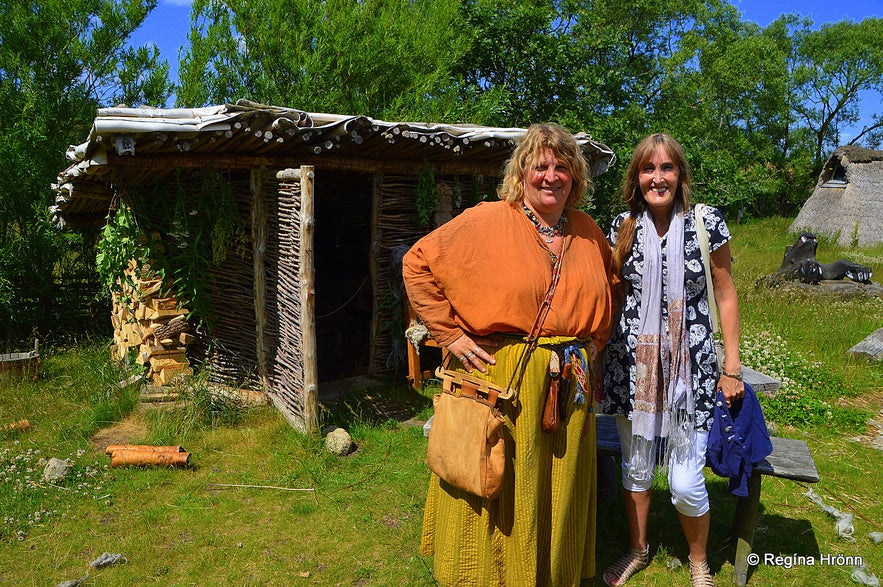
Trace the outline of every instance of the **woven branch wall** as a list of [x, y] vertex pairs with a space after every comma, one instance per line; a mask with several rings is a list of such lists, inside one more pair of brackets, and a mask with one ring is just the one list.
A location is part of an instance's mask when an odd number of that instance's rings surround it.
[[268, 294], [267, 299], [268, 324], [278, 325], [271, 328], [275, 333], [272, 346], [275, 352], [270, 362], [271, 395], [276, 396], [274, 402], [277, 406], [284, 405], [287, 419], [303, 422], [305, 406], [303, 353], [302, 342], [300, 287], [297, 280], [300, 268], [299, 252], [301, 248], [300, 223], [300, 181], [286, 180], [275, 185], [277, 191], [271, 197], [268, 191], [265, 200], [270, 221], [268, 228], [267, 265]]
[[[377, 286], [374, 293], [374, 303], [377, 325], [372, 370], [376, 375], [388, 375], [403, 371], [407, 364], [406, 342], [404, 332], [408, 325], [406, 321], [404, 288], [401, 279], [401, 269], [394, 259], [400, 258], [404, 251], [435, 227], [421, 226], [418, 221], [416, 208], [418, 179], [414, 176], [386, 174], [380, 186], [380, 202], [377, 219], [380, 242], [377, 264]], [[436, 187], [439, 193], [439, 203], [433, 225], [439, 225], [485, 198], [494, 185], [495, 180], [481, 176], [437, 176]]]
[[[205, 349], [204, 359], [213, 380], [232, 385], [257, 386], [255, 337], [256, 325], [254, 305], [253, 246], [250, 230], [245, 229], [243, 246], [227, 249], [225, 260], [211, 269], [208, 289], [211, 301], [211, 313], [208, 334], [213, 346]], [[247, 228], [251, 209], [251, 196], [250, 176], [249, 172], [240, 172], [230, 177], [231, 191], [240, 218]]]

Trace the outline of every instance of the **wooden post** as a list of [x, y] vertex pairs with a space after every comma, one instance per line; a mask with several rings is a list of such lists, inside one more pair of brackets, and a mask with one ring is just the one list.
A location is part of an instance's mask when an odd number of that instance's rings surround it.
[[301, 197], [300, 226], [301, 244], [299, 271], [299, 278], [302, 316], [301, 324], [302, 329], [304, 376], [304, 426], [307, 431], [316, 432], [318, 427], [318, 375], [316, 349], [315, 299], [314, 230], [315, 226], [314, 209], [314, 167], [305, 165], [300, 167]]
[[253, 245], [253, 269], [254, 307], [256, 322], [256, 350], [257, 372], [264, 393], [269, 391], [270, 386], [268, 373], [267, 350], [265, 335], [267, 322], [266, 305], [266, 280], [265, 259], [267, 247], [267, 215], [262, 196], [263, 169], [255, 169], [251, 171], [250, 186], [252, 201], [252, 224], [251, 228]]
[[[372, 290], [372, 299], [376, 299], [376, 293], [380, 291], [378, 274], [381, 240], [379, 229], [379, 220], [381, 201], [381, 186], [383, 182], [383, 175], [380, 171], [373, 174], [372, 189], [372, 197], [370, 226], [369, 271]], [[371, 317], [368, 364], [370, 373], [374, 367], [377, 350], [376, 342], [380, 329], [378, 309], [375, 305], [372, 309]]]
[[748, 496], [738, 498], [734, 517], [734, 524], [733, 531], [736, 542], [736, 550], [734, 564], [733, 580], [738, 587], [745, 587], [748, 579], [749, 568], [748, 555], [753, 552], [753, 543], [758, 514], [761, 489], [761, 473], [754, 469], [748, 484]]

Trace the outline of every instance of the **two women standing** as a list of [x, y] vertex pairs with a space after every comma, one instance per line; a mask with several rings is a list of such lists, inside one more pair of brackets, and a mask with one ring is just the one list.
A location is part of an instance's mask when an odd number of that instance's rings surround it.
[[[636, 148], [623, 190], [630, 211], [616, 217], [607, 240], [590, 216], [577, 209], [591, 185], [587, 163], [573, 136], [556, 124], [533, 125], [521, 140], [506, 167], [497, 202], [478, 204], [419, 240], [404, 258], [404, 279], [412, 305], [437, 342], [455, 358], [449, 367], [478, 375], [506, 388], [512, 380], [533, 324], [554, 279], [559, 281], [539, 334], [539, 344], [527, 357], [517, 399], [500, 406], [506, 421], [507, 469], [502, 496], [488, 501], [452, 487], [433, 474], [426, 503], [421, 551], [434, 556], [435, 578], [441, 585], [537, 585], [574, 586], [595, 574], [596, 443], [592, 397], [603, 400], [604, 412], [616, 415], [623, 452], [622, 474], [630, 538], [629, 551], [602, 574], [607, 585], [620, 585], [649, 562], [647, 526], [652, 478], [657, 465], [667, 466], [673, 497], [690, 549], [691, 580], [695, 586], [713, 585], [706, 559], [709, 518], [703, 471], [713, 396], [719, 387], [729, 401], [745, 393], [740, 379], [738, 307], [730, 269], [729, 233], [719, 211], [701, 219], [710, 233], [713, 285], [720, 310], [727, 365], [718, 375], [703, 267], [690, 203], [691, 175], [681, 146], [668, 135], [651, 135]], [[568, 358], [584, 377], [565, 398], [561, 427], [549, 433], [542, 428], [543, 409], [556, 355]], [[619, 292], [619, 318], [614, 321], [611, 285]], [[608, 346], [601, 391], [601, 351]]]

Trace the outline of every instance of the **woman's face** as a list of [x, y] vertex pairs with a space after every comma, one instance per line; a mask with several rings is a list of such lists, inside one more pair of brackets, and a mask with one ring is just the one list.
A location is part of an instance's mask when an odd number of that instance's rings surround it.
[[639, 171], [639, 184], [641, 192], [650, 212], [655, 216], [660, 214], [667, 217], [671, 212], [678, 187], [680, 170], [663, 146], [659, 145], [649, 160], [642, 165]]
[[553, 216], [555, 221], [562, 212], [570, 195], [573, 185], [573, 176], [565, 162], [557, 158], [549, 148], [543, 148], [526, 170], [523, 185], [524, 203], [535, 213], [541, 217]]

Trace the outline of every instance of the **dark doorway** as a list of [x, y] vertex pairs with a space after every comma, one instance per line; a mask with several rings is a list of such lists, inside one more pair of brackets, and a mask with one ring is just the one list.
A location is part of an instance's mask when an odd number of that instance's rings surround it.
[[370, 276], [369, 257], [371, 238], [372, 176], [364, 174], [316, 171], [314, 210], [315, 218], [315, 238], [314, 247], [316, 334], [318, 378], [320, 382], [342, 379], [369, 374], [369, 351], [373, 304], [373, 294]]

